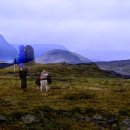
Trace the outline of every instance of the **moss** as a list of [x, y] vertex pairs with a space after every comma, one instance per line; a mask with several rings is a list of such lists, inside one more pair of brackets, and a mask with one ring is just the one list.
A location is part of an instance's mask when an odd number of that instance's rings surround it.
[[96, 95], [94, 93], [84, 92], [76, 92], [74, 93], [67, 93], [64, 97], [64, 99], [72, 100], [76, 100], [87, 99], [94, 99]]
[[[44, 69], [48, 70], [52, 78], [52, 84], [50, 85], [50, 89], [48, 93], [43, 92], [43, 93], [36, 89], [36, 86], [34, 80], [28, 77], [28, 91], [24, 92], [20, 89], [20, 84], [18, 74], [18, 68], [16, 68], [16, 75], [13, 74], [13, 67], [8, 68], [0, 70], [1, 75], [0, 78], [0, 114], [8, 117], [8, 122], [2, 127], [8, 130], [27, 130], [31, 129], [35, 130], [50, 129], [69, 130], [69, 129], [73, 130], [77, 129], [78, 130], [92, 130], [96, 130], [100, 129], [100, 126], [91, 122], [85, 123], [79, 121], [79, 119], [88, 117], [92, 117], [96, 114], [102, 115], [105, 119], [111, 117], [115, 113], [119, 113], [124, 119], [126, 116], [130, 116], [130, 99], [129, 101], [130, 95], [130, 80], [128, 79], [126, 80], [118, 78], [112, 78], [111, 76], [107, 75], [101, 70], [94, 65], [90, 64], [91, 65], [85, 64], [81, 65], [57, 64], [53, 64], [43, 65], [37, 64], [30, 69], [30, 73], [34, 75]], [[20, 120], [22, 115], [23, 116], [27, 114], [32, 114], [38, 117], [40, 120], [39, 124], [26, 125]]]

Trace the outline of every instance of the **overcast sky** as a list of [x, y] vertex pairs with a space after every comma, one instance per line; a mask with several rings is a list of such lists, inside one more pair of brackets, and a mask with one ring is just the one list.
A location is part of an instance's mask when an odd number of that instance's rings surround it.
[[62, 44], [70, 50], [78, 52], [83, 55], [93, 60], [107, 60], [130, 59], [130, 0], [0, 0], [0, 34], [4, 35], [4, 36], [10, 43], [23, 44], [46, 44], [44, 43]]

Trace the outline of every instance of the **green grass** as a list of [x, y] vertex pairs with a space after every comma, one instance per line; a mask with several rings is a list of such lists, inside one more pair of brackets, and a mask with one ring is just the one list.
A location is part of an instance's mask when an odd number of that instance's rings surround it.
[[[6, 130], [51, 130], [100, 130], [100, 125], [90, 122], [87, 123], [78, 121], [80, 118], [91, 117], [98, 113], [99, 114], [106, 118], [116, 113], [120, 113], [121, 120], [130, 115], [130, 80], [126, 80], [118, 78], [114, 78], [110, 77], [94, 65], [83, 65], [77, 66], [79, 65], [57, 64], [50, 64], [48, 65], [36, 65], [30, 68], [30, 73], [33, 74], [40, 72], [44, 69], [48, 70], [52, 78], [53, 82], [50, 86], [49, 92], [41, 92], [37, 89], [34, 81], [28, 77], [28, 92], [23, 92], [20, 88], [20, 81], [18, 76], [14, 76], [12, 67], [5, 69], [0, 70], [0, 114], [5, 116], [8, 118], [9, 122], [2, 124], [3, 129]], [[21, 117], [29, 113], [35, 115], [40, 119], [40, 122], [37, 124], [26, 125], [22, 122]], [[43, 113], [43, 117], [39, 114], [42, 112]], [[105, 127], [104, 130], [108, 130]], [[16, 73], [18, 69], [17, 67]]]

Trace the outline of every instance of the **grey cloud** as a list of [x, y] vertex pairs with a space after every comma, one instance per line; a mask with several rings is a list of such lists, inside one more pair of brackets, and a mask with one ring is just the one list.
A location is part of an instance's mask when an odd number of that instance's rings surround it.
[[114, 0], [109, 0], [111, 1], [105, 0], [100, 0], [98, 1], [94, 0], [88, 1], [90, 0], [80, 0], [82, 1], [76, 0], [37, 0], [39, 1], [33, 0], [27, 0], [29, 1], [22, 0], [16, 1], [18, 0], [3, 0], [5, 1], [1, 2], [0, 14], [7, 18], [12, 19], [18, 18], [27, 19], [31, 19], [35, 20], [35, 18], [39, 20], [51, 19], [51, 20], [55, 19], [59, 19], [63, 20], [68, 19], [84, 19], [88, 20], [99, 19], [119, 19], [124, 18], [129, 19], [130, 13], [129, 15], [130, 7], [130, 1], [126, 0], [123, 1], [119, 0], [120, 1]]
[[[31, 44], [38, 43], [55, 43], [62, 44], [69, 48], [69, 49], [74, 51], [78, 51], [86, 56], [95, 57], [102, 59], [102, 55], [104, 54], [104, 51], [109, 52], [113, 52], [113, 58], [115, 58], [114, 53], [118, 52], [122, 50], [124, 53], [130, 51], [128, 47], [130, 40], [129, 36], [130, 32], [130, 1], [128, 0], [79, 0], [20, 0], [2, 0], [0, 3], [0, 28], [1, 32], [0, 33], [4, 35], [7, 40], [12, 43], [33, 43]], [[109, 53], [106, 53], [106, 56], [109, 60]], [[98, 55], [100, 51], [101, 55]], [[89, 49], [89, 53], [87, 53]]]

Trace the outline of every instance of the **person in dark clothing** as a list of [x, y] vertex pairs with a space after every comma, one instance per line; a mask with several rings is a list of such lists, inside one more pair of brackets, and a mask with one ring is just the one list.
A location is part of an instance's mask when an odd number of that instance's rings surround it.
[[19, 75], [21, 82], [21, 89], [24, 91], [28, 90], [27, 89], [27, 77], [28, 69], [24, 67], [20, 68], [19, 69]]

